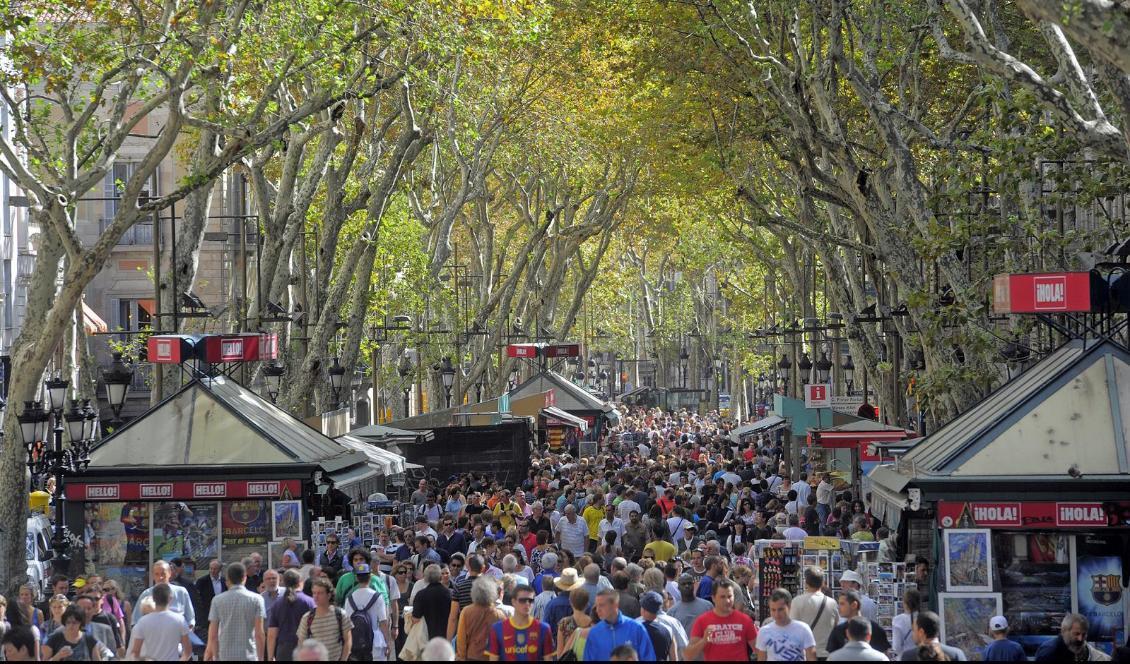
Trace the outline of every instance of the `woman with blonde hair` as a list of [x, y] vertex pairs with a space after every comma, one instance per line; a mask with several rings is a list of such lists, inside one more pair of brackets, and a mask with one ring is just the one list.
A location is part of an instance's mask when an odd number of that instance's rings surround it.
[[641, 578], [645, 591], [654, 591], [661, 594], [664, 592], [666, 583], [664, 573], [657, 568], [653, 567], [645, 570]]

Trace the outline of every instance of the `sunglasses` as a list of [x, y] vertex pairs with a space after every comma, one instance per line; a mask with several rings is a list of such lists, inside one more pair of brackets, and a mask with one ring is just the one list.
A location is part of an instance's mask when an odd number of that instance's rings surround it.
[[522, 598], [517, 598], [513, 601], [516, 603], [525, 604], [531, 604], [535, 601], [534, 598], [526, 597]]
[[456, 562], [452, 562], [451, 564], [450, 562], [450, 567], [455, 568], [462, 568], [464, 564]]
[[394, 575], [400, 576], [408, 574], [406, 570], [401, 569], [394, 572]]

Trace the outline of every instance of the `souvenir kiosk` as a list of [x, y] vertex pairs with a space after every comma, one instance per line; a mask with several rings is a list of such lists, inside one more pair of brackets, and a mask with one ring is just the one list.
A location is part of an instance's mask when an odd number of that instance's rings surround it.
[[1089, 640], [1104, 651], [1125, 643], [1128, 618], [1125, 563], [1130, 554], [1130, 351], [1109, 340], [1074, 340], [1056, 350], [950, 423], [917, 443], [895, 463], [880, 465], [870, 473], [874, 511], [889, 526], [899, 529], [901, 554], [927, 556], [932, 562], [933, 605], [942, 617], [946, 642], [973, 656], [985, 645], [987, 620], [1002, 612], [1010, 621], [1011, 637], [1021, 643], [1030, 657], [1044, 640], [1054, 637], [1066, 612], [1082, 612], [1090, 622]]

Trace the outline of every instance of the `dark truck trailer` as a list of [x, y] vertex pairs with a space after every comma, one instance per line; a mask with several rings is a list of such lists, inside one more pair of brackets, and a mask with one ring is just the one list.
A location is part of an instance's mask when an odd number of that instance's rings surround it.
[[406, 472], [410, 487], [420, 479], [426, 479], [434, 486], [445, 486], [451, 477], [470, 473], [485, 475], [510, 488], [518, 486], [527, 478], [531, 464], [531, 442], [534, 433], [528, 420], [520, 419], [492, 425], [474, 426], [457, 426], [433, 428], [434, 439], [422, 443], [400, 445], [399, 449], [408, 462], [422, 466]]

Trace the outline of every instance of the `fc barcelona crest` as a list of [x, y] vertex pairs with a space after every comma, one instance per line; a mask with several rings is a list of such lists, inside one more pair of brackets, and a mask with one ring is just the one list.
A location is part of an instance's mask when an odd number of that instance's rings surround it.
[[1097, 603], [1108, 606], [1115, 604], [1120, 601], [1122, 592], [1121, 587], [1120, 576], [1115, 574], [1101, 574], [1099, 575], [1092, 575], [1092, 597]]

